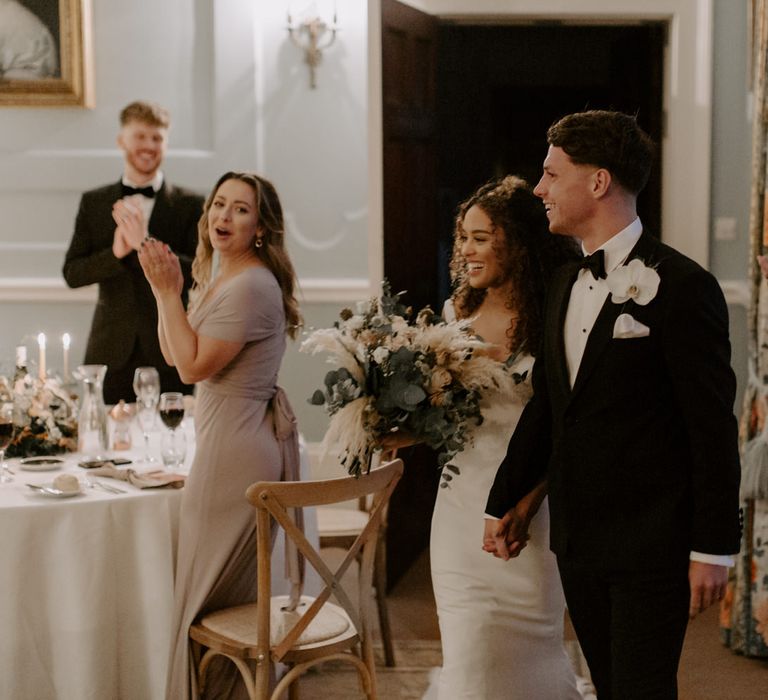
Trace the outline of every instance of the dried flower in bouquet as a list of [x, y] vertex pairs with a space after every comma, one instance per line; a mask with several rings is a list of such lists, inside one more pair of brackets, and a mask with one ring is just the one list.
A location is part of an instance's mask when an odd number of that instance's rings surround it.
[[401, 432], [436, 449], [440, 466], [447, 464], [471, 438], [471, 428], [483, 421], [480, 404], [484, 390], [499, 387], [506, 376], [506, 367], [485, 353], [489, 346], [471, 334], [468, 320], [446, 322], [426, 307], [410, 321], [411, 313], [400, 302], [400, 294], [392, 294], [388, 283], [384, 282], [381, 296], [357, 304], [355, 311], [344, 309], [333, 327], [312, 331], [300, 349], [311, 354], [326, 353], [337, 367], [326, 374], [323, 388], [315, 391], [309, 403], [324, 406], [332, 418], [324, 440], [324, 451], [340, 449], [342, 462], [350, 474], [357, 475], [368, 469], [371, 455], [386, 436]]

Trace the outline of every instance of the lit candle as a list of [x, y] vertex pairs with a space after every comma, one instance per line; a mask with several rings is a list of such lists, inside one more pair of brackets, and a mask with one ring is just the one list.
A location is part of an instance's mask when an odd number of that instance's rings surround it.
[[46, 345], [46, 335], [42, 332], [38, 334], [39, 358], [39, 370], [38, 375], [40, 380], [43, 381], [45, 380], [46, 372], [45, 353]]
[[62, 371], [64, 384], [69, 381], [69, 352], [71, 341], [70, 333], [64, 333], [62, 336], [63, 358], [63, 366]]

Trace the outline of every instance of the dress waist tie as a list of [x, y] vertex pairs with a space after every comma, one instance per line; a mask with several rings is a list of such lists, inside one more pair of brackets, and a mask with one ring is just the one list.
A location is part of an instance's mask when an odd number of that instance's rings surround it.
[[[278, 442], [283, 466], [282, 481], [297, 481], [301, 480], [297, 421], [287, 396], [282, 388], [278, 386], [269, 403], [273, 421], [274, 432]], [[291, 590], [287, 610], [294, 611], [300, 602], [303, 589], [305, 566], [304, 558], [298, 550], [296, 544], [286, 533], [285, 538], [285, 575], [291, 585]], [[294, 507], [292, 514], [295, 524], [300, 531], [304, 533], [303, 509]]]

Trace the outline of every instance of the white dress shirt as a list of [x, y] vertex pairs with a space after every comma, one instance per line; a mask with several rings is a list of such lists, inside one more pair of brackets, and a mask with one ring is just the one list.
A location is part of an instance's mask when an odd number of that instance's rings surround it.
[[[565, 319], [564, 334], [565, 351], [571, 387], [573, 387], [583, 355], [589, 334], [609, 294], [608, 285], [604, 279], [595, 279], [590, 270], [581, 269], [572, 288]], [[642, 234], [642, 223], [637, 217], [633, 222], [612, 237], [597, 249], [605, 252], [605, 268], [607, 275], [624, 263]], [[691, 560], [724, 566], [734, 566], [734, 557], [691, 552], [690, 556]]]
[[[590, 332], [609, 294], [608, 286], [604, 279], [595, 280], [590, 270], [581, 269], [571, 291], [565, 322], [564, 338], [566, 357], [571, 387], [573, 387]], [[642, 233], [642, 225], [638, 217], [630, 225], [615, 235], [599, 248], [604, 251], [606, 274], [623, 264]]]
[[[131, 195], [131, 199], [137, 203], [141, 208], [144, 216], [144, 219], [147, 229], [156, 199], [139, 194], [135, 195]], [[163, 173], [158, 171], [152, 181], [147, 184], [157, 193], [163, 185]], [[124, 175], [122, 178], [122, 184], [134, 188], [144, 187], [148, 185], [139, 185]]]

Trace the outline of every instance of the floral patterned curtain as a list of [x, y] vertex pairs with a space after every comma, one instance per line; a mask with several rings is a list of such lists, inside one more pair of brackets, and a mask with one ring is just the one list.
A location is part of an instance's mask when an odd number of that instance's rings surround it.
[[768, 72], [768, 0], [753, 0], [752, 5], [752, 84], [754, 101], [751, 198], [750, 209], [750, 249], [748, 279], [751, 283], [751, 300], [749, 314], [749, 377], [740, 424], [740, 434], [742, 453], [742, 483], [741, 494], [744, 519], [742, 546], [729, 586], [728, 594], [721, 609], [721, 628], [724, 642], [735, 652], [749, 656], [768, 657], [768, 283], [756, 264], [756, 256], [768, 254], [768, 208], [766, 202], [768, 123], [768, 93], [766, 83]]

